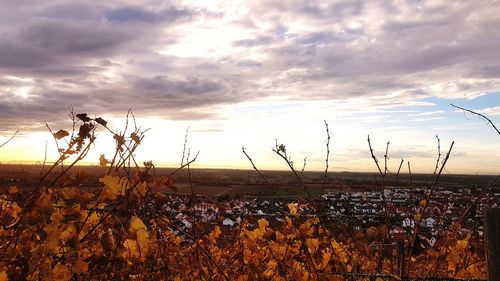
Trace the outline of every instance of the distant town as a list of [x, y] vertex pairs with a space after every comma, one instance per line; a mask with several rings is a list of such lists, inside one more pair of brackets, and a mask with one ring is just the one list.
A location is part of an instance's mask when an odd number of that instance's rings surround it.
[[[290, 215], [288, 204], [297, 202], [300, 215], [306, 218], [319, 216], [331, 230], [336, 231], [341, 235], [350, 235], [365, 231], [371, 227], [388, 226], [394, 240], [405, 239], [417, 223], [415, 217], [420, 201], [425, 198], [434, 176], [422, 174], [413, 174], [410, 182], [409, 175], [401, 175], [397, 181], [382, 187], [371, 173], [330, 173], [324, 185], [324, 174], [319, 172], [305, 172], [301, 176], [312, 198], [312, 205], [304, 189], [289, 171], [263, 171], [267, 184], [254, 170], [228, 170], [192, 169], [190, 178], [187, 171], [183, 170], [171, 177], [175, 183], [169, 187], [163, 186], [156, 190], [161, 196], [147, 200], [140, 211], [147, 215], [148, 209], [152, 213], [159, 212], [170, 219], [176, 226], [178, 232], [190, 231], [195, 219], [198, 226], [201, 221], [201, 231], [210, 229], [219, 224], [225, 236], [232, 237], [245, 217], [249, 223], [255, 222], [260, 218], [266, 218], [273, 226], [282, 223], [286, 216]], [[487, 188], [494, 176], [454, 175], [444, 175], [431, 196], [430, 204], [420, 222], [419, 244], [423, 248], [433, 247], [445, 237], [453, 224], [461, 219], [459, 235], [469, 235], [482, 239], [483, 233], [482, 211], [484, 206], [497, 207], [500, 203], [500, 190], [499, 183]], [[0, 189], [13, 185], [25, 187], [35, 186], [39, 166], [0, 165], [3, 176], [0, 180]], [[72, 180], [83, 189], [92, 189], [99, 185], [98, 178], [103, 175], [103, 170], [98, 167], [81, 166], [67, 180]], [[162, 168], [156, 171], [158, 177], [169, 175], [175, 170]], [[474, 200], [478, 204], [471, 204]]]

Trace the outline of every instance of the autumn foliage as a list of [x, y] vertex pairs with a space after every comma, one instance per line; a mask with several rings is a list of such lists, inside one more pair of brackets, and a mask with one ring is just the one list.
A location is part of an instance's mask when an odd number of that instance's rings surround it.
[[[318, 216], [305, 216], [299, 209], [308, 202], [288, 204], [289, 213], [282, 223], [271, 225], [265, 218], [243, 217], [242, 223], [229, 230], [217, 225], [208, 227], [197, 221], [194, 212], [192, 229], [188, 231], [180, 229], [168, 218], [158, 212], [160, 204], [169, 198], [154, 190], [159, 184], [172, 185], [172, 178], [155, 178], [150, 175], [155, 166], [150, 162], [140, 165], [135, 162], [133, 153], [143, 137], [143, 132], [135, 126], [132, 133], [114, 133], [103, 119], [80, 115], [72, 121], [80, 126], [78, 133], [53, 133], [56, 140], [68, 138], [66, 148], [60, 148], [60, 157], [40, 180], [40, 184], [34, 190], [26, 191], [14, 186], [0, 197], [0, 281], [9, 280], [251, 280], [362, 280], [360, 273], [394, 274], [396, 266], [393, 261], [396, 249], [372, 246], [392, 242], [387, 226], [373, 227], [348, 236], [332, 232]], [[420, 253], [409, 260], [411, 275], [423, 275], [461, 277], [485, 277], [486, 266], [479, 246], [469, 235], [465, 237], [451, 237], [447, 245]], [[73, 163], [83, 159], [95, 138], [95, 130], [99, 125], [112, 134], [116, 142], [113, 159], [108, 160], [102, 155], [100, 162], [106, 172], [94, 190], [85, 191], [68, 183], [60, 188], [55, 185], [67, 174]], [[53, 167], [60, 166], [63, 160], [74, 161], [53, 178]]]

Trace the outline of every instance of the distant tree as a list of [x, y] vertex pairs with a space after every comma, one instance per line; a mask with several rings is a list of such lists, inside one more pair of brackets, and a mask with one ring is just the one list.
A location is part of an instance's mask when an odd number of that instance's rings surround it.
[[230, 197], [229, 199], [229, 194], [222, 194], [216, 197], [218, 198], [216, 200], [219, 202], [229, 201]]

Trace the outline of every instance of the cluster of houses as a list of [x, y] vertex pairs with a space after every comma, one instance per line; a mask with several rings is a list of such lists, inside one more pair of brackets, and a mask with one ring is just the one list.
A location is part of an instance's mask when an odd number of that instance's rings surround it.
[[[391, 187], [384, 189], [383, 193], [379, 191], [345, 191], [329, 192], [316, 199], [314, 203], [316, 210], [309, 204], [299, 204], [299, 213], [303, 216], [321, 215], [326, 222], [343, 222], [353, 231], [363, 231], [372, 226], [378, 226], [389, 223], [393, 237], [406, 236], [416, 225], [415, 214], [420, 207], [419, 202], [425, 198], [425, 189], [421, 188], [404, 189]], [[200, 223], [208, 230], [217, 225], [224, 229], [231, 229], [239, 226], [244, 218], [249, 217], [258, 218], [265, 217], [272, 225], [281, 223], [286, 216], [290, 215], [288, 205], [292, 201], [253, 198], [243, 199], [237, 199], [221, 202], [210, 196], [182, 196], [171, 194], [159, 202], [151, 201], [144, 206], [169, 218], [181, 231], [189, 231], [193, 226], [193, 222]], [[470, 233], [482, 238], [482, 213], [481, 208], [488, 204], [497, 204], [490, 193], [481, 194], [481, 190], [473, 190], [464, 188], [451, 191], [443, 188], [438, 188], [433, 192], [431, 202], [420, 223], [421, 240], [424, 247], [433, 246], [437, 240], [447, 234], [453, 222], [456, 222], [466, 209], [470, 209], [461, 224], [462, 228], [459, 233]], [[469, 205], [476, 196], [479, 196], [478, 204], [469, 208]]]

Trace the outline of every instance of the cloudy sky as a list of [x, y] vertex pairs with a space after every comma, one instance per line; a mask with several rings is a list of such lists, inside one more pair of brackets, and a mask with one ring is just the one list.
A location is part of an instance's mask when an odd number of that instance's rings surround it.
[[[433, 172], [437, 153], [436, 135], [440, 136], [442, 152], [455, 140], [455, 147], [446, 173], [498, 173], [500, 169], [500, 138], [484, 121], [449, 107], [452, 103], [484, 113], [500, 125], [500, 1], [385, 0], [317, 1], [116, 1], [34, 1], [0, 0], [0, 143], [19, 128], [21, 132], [10, 144], [0, 149], [0, 162], [35, 162], [43, 159], [45, 144], [49, 145], [49, 158], [55, 158], [52, 138], [44, 123], [55, 129], [68, 128], [68, 108], [71, 104], [76, 111], [104, 117], [115, 131], [122, 129], [127, 109], [132, 108], [140, 125], [150, 129], [136, 157], [143, 160], [152, 160], [159, 165], [176, 165], [180, 163], [185, 131], [189, 125], [189, 148], [201, 152], [196, 167], [251, 168], [240, 151], [243, 144], [261, 169], [285, 169], [285, 164], [270, 151], [276, 141], [284, 143], [299, 169], [307, 156], [307, 170], [322, 170], [324, 165], [326, 132], [323, 120], [328, 121], [332, 135], [330, 168], [337, 171], [374, 171], [366, 141], [369, 133], [376, 153], [383, 157], [386, 142], [391, 140], [389, 167], [396, 170], [401, 158], [411, 162], [414, 172]], [[96, 163], [99, 154], [112, 155], [112, 136], [101, 131], [96, 145], [86, 161]]]

